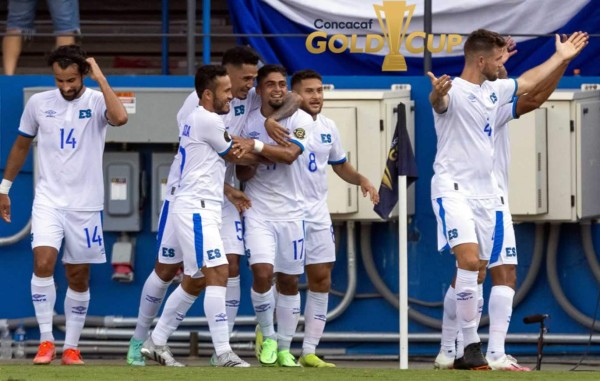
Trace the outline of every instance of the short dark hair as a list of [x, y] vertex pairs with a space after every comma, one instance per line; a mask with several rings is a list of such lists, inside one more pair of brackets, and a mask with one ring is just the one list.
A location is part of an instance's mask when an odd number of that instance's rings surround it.
[[472, 32], [468, 37], [465, 43], [464, 48], [464, 52], [465, 56], [475, 53], [480, 52], [488, 52], [496, 48], [502, 48], [506, 46], [505, 39], [499, 34], [495, 32], [484, 29], [479, 29]]
[[57, 62], [60, 68], [65, 69], [70, 66], [76, 64], [81, 75], [86, 75], [90, 69], [90, 64], [86, 61], [87, 57], [87, 53], [78, 45], [72, 44], [57, 47], [48, 54], [47, 59], [47, 63], [50, 67]]
[[222, 60], [222, 66], [229, 65], [240, 66], [244, 64], [253, 65], [258, 65], [259, 60], [259, 56], [252, 48], [245, 46], [237, 46], [232, 48], [225, 51]]
[[257, 83], [260, 84], [270, 73], [274, 73], [275, 72], [280, 73], [285, 77], [287, 77], [287, 73], [286, 69], [282, 65], [274, 64], [267, 64], [262, 67], [258, 70], [257, 79]]
[[219, 65], [204, 65], [197, 69], [195, 76], [195, 86], [196, 92], [199, 98], [202, 98], [203, 91], [207, 89], [214, 93], [216, 89], [216, 78], [226, 76], [227, 72], [223, 66]]
[[302, 80], [309, 79], [317, 79], [321, 81], [322, 83], [322, 77], [317, 71], [310, 69], [306, 69], [295, 72], [292, 76], [291, 81], [291, 83], [292, 89], [296, 84], [300, 84]]

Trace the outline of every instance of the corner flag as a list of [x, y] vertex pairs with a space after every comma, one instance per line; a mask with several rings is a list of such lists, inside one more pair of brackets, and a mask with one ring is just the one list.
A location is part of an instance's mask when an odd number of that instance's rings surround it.
[[384, 172], [379, 190], [380, 202], [374, 207], [374, 211], [383, 219], [387, 219], [398, 201], [398, 176], [407, 176], [407, 186], [413, 183], [418, 177], [416, 163], [409, 136], [406, 127], [407, 123], [406, 118], [406, 104], [400, 103], [397, 108], [398, 114], [397, 122], [391, 146], [387, 159], [386, 168]]

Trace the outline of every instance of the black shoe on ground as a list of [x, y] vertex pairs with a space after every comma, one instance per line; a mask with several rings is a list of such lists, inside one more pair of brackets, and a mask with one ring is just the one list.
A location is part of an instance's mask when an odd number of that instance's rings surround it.
[[463, 360], [466, 368], [462, 369], [479, 370], [491, 370], [491, 369], [481, 351], [481, 342], [476, 343], [472, 343], [465, 347]]
[[458, 370], [468, 370], [470, 369], [465, 362], [464, 357], [462, 357], [454, 360], [453, 369]]

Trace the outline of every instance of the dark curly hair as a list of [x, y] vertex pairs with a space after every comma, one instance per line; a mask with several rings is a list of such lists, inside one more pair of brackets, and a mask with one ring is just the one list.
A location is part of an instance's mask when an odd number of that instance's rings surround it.
[[491, 51], [495, 48], [502, 48], [506, 46], [506, 43], [503, 37], [499, 34], [495, 32], [483, 29], [479, 29], [472, 32], [468, 37], [464, 45], [464, 51], [465, 55]]
[[71, 65], [76, 64], [81, 75], [87, 75], [90, 69], [90, 64], [86, 61], [87, 53], [78, 45], [72, 44], [57, 47], [48, 54], [47, 61], [48, 66], [52, 67], [54, 63], [58, 63], [60, 68], [65, 69]]

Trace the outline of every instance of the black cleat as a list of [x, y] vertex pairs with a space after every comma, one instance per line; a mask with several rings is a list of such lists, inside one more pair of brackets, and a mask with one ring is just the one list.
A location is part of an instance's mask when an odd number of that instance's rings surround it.
[[455, 359], [453, 365], [453, 369], [458, 370], [467, 370], [471, 369], [467, 366], [463, 355], [463, 357]]
[[454, 369], [484, 370], [491, 370], [491, 368], [483, 355], [481, 351], [481, 342], [477, 343], [472, 343], [465, 347], [464, 352], [464, 356], [456, 361], [463, 361], [463, 364], [458, 365], [464, 365], [464, 367], [458, 368], [455, 360]]

